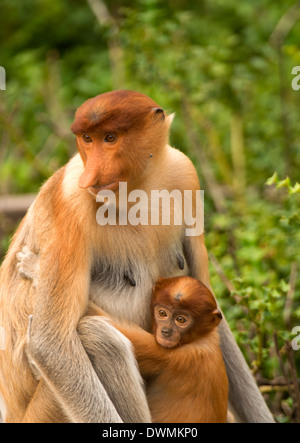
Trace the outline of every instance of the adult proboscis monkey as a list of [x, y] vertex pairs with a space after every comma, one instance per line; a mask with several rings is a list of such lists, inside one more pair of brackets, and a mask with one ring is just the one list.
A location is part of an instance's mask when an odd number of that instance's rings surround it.
[[[127, 193], [140, 189], [150, 197], [151, 190], [165, 190], [170, 191], [199, 190], [199, 182], [194, 166], [184, 154], [168, 145], [171, 118], [151, 99], [140, 93], [122, 90], [107, 93], [89, 100], [78, 109], [72, 129], [77, 139], [78, 154], [46, 183], [18, 229], [0, 272], [0, 326], [5, 332], [6, 350], [0, 350], [0, 405], [6, 422], [93, 422], [150, 421], [150, 416], [143, 388], [129, 342], [120, 332], [102, 318], [93, 317], [88, 328], [84, 325], [89, 334], [88, 344], [79, 324], [92, 302], [117, 319], [131, 321], [147, 330], [152, 326], [149, 305], [153, 285], [159, 276], [168, 277], [187, 275], [197, 278], [209, 287], [208, 259], [203, 235], [187, 236], [185, 224], [125, 224], [121, 213], [122, 223], [98, 225], [96, 214], [102, 204], [95, 201], [98, 191], [115, 192], [118, 211], [118, 190], [120, 182], [127, 183]], [[220, 325], [221, 345], [230, 384], [230, 401], [242, 420], [248, 422], [273, 422], [272, 418], [225, 320]], [[39, 279], [36, 287], [21, 277], [17, 269], [17, 254], [25, 246], [39, 256]], [[131, 210], [134, 203], [129, 201], [127, 211]], [[29, 315], [31, 325], [27, 336]]]

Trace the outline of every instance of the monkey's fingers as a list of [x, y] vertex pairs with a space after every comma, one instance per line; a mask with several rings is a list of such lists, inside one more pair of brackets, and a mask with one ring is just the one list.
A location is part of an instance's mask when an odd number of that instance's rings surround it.
[[17, 261], [20, 262], [21, 262], [27, 258], [27, 257], [34, 258], [35, 256], [30, 250], [27, 246], [24, 246], [21, 251], [16, 254]]
[[16, 266], [19, 273], [22, 277], [28, 280], [34, 280], [35, 275], [34, 274], [32, 271], [32, 266], [30, 261], [28, 262], [27, 262], [25, 257], [18, 262]]
[[24, 256], [23, 252], [18, 252], [16, 255], [17, 260], [19, 263], [23, 261], [21, 260], [23, 260], [25, 256]]
[[24, 247], [23, 245], [22, 251], [17, 254], [17, 256], [20, 255], [22, 256], [33, 255], [33, 254], [29, 248], [27, 248], [29, 247], [25, 245]]
[[31, 279], [31, 276], [23, 266], [23, 262], [22, 261], [18, 263], [17, 266], [16, 265], [18, 271], [21, 276], [22, 277], [26, 279]]

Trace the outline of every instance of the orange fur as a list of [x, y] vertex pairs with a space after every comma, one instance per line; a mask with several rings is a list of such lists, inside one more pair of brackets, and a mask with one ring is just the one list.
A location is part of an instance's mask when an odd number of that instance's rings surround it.
[[[141, 373], [147, 381], [147, 395], [153, 423], [225, 423], [227, 416], [228, 390], [228, 382], [225, 367], [220, 348], [218, 334], [216, 329], [221, 319], [216, 303], [213, 296], [205, 286], [195, 279], [188, 277], [177, 277], [168, 279], [160, 279], [154, 290], [151, 303], [152, 311], [157, 304], [161, 304], [175, 311], [188, 313], [192, 314], [194, 321], [192, 328], [187, 331], [186, 336], [182, 344], [170, 349], [160, 346], [155, 339], [157, 327], [153, 319], [153, 335], [133, 325], [126, 325], [112, 320], [113, 325], [133, 343], [136, 357], [138, 361]], [[106, 315], [106, 313], [96, 308], [91, 308], [88, 315]], [[179, 292], [183, 296], [178, 302], [174, 299]]]

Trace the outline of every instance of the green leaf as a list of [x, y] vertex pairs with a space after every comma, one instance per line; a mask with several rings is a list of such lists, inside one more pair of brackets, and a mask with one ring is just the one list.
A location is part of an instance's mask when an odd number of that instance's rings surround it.
[[290, 193], [291, 195], [295, 194], [300, 193], [300, 183], [297, 182], [294, 187], [290, 187]]
[[286, 187], [289, 188], [291, 187], [291, 181], [289, 177], [285, 178], [287, 179], [282, 180], [277, 183], [277, 187], [280, 188]]
[[277, 172], [275, 172], [272, 177], [269, 178], [266, 182], [266, 184], [271, 186], [271, 185], [279, 183], [278, 182], [278, 176]]

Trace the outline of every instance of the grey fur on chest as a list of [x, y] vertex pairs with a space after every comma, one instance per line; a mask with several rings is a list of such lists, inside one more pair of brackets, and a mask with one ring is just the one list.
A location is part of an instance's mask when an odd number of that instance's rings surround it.
[[130, 257], [125, 261], [117, 260], [113, 262], [103, 257], [95, 260], [92, 268], [91, 279], [90, 297], [98, 306], [117, 319], [136, 323], [145, 329], [149, 329], [151, 321], [150, 308], [150, 302], [152, 294], [152, 288], [159, 276], [166, 277], [171, 277], [179, 275], [187, 275], [188, 267], [182, 249], [177, 247], [169, 250], [161, 250], [155, 259], [149, 259], [145, 256], [136, 260]]
[[105, 288], [109, 289], [113, 289], [117, 291], [122, 291], [130, 286], [134, 287], [138, 284], [140, 284], [141, 277], [141, 273], [139, 269], [133, 264], [131, 264], [129, 259], [126, 263], [124, 263], [117, 261], [114, 263], [102, 258], [101, 260], [96, 260], [92, 269], [91, 276], [91, 280], [92, 284]]

